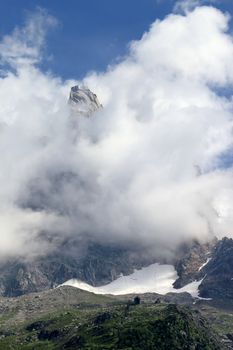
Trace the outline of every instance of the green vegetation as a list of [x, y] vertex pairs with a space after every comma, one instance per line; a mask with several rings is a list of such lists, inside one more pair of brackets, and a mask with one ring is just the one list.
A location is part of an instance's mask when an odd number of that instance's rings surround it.
[[188, 349], [211, 350], [224, 349], [220, 347], [205, 321], [198, 312], [191, 311], [187, 308], [174, 305], [160, 304], [156, 305], [152, 304], [130, 305], [122, 302], [120, 305], [96, 306], [90, 304], [72, 308], [33, 320], [33, 322], [27, 322], [19, 327], [13, 327], [11, 330], [4, 328], [0, 331], [0, 350], [14, 349], [21, 350], [83, 349], [96, 350], [114, 349], [141, 350]]
[[[223, 310], [219, 307], [203, 301], [194, 305], [188, 300], [189, 306], [183, 306], [165, 302], [162, 298], [158, 299], [158, 295], [140, 295], [140, 299], [134, 295], [130, 296], [132, 302], [128, 302], [128, 296], [114, 297], [93, 294], [73, 287], [66, 286], [41, 293], [27, 295], [16, 298], [0, 298], [0, 350], [60, 350], [64, 349], [103, 350], [153, 350], [224, 350], [226, 345], [232, 346], [233, 340], [233, 315], [231, 310]], [[180, 300], [186, 300], [183, 295]]]

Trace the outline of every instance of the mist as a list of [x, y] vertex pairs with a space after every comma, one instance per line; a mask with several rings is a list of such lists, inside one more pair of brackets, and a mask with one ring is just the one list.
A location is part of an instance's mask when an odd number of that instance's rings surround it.
[[[0, 100], [0, 166], [0, 254], [2, 258], [18, 255], [33, 257], [53, 251], [65, 239], [75, 239], [86, 236], [103, 243], [110, 242], [149, 246], [165, 254], [181, 243], [194, 238], [205, 241], [215, 237], [232, 236], [233, 211], [232, 132], [232, 120], [233, 48], [232, 36], [229, 31], [229, 16], [212, 7], [200, 6], [184, 14], [171, 14], [161, 21], [155, 21], [141, 39], [130, 43], [128, 53], [120, 62], [110, 65], [105, 72], [89, 72], [82, 81], [66, 81], [40, 69], [40, 63], [46, 56], [46, 33], [56, 26], [57, 21], [41, 8], [27, 17], [24, 28], [15, 28], [11, 34], [2, 38], [0, 44]], [[78, 115], [74, 125], [68, 103], [70, 88], [76, 84], [87, 86], [96, 94], [103, 107], [89, 118]], [[227, 91], [227, 98], [223, 91]]]

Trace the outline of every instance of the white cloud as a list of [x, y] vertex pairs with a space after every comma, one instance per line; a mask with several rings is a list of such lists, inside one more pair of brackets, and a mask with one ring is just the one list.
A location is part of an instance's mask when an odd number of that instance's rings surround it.
[[[5, 233], [0, 245], [6, 254], [31, 251], [33, 255], [44, 249], [42, 231], [50, 236], [51, 245], [55, 244], [65, 235], [89, 234], [103, 240], [135, 242], [152, 246], [158, 253], [171, 250], [184, 239], [193, 237], [206, 238], [214, 234], [223, 235], [231, 232], [233, 214], [232, 169], [225, 169], [220, 166], [222, 154], [230, 151], [232, 147], [232, 100], [224, 98], [217, 94], [217, 88], [228, 88], [233, 82], [233, 42], [228, 30], [228, 17], [212, 7], [200, 7], [184, 16], [172, 14], [162, 21], [156, 21], [140, 40], [132, 43], [129, 55], [120, 63], [111, 67], [104, 73], [89, 74], [83, 81], [96, 93], [105, 108], [89, 119], [79, 118], [77, 131], [70, 130], [70, 119], [67, 99], [70, 87], [75, 82], [63, 82], [59, 79], [45, 74], [33, 65], [41, 56], [41, 33], [35, 41], [34, 54], [27, 55], [14, 49], [20, 39], [14, 34], [1, 42], [7, 52], [15, 52], [4, 56], [17, 69], [16, 73], [6, 73], [0, 80], [0, 157], [2, 169], [0, 176], [0, 197], [4, 207], [0, 211], [1, 231]], [[29, 49], [27, 32], [24, 28], [20, 33], [25, 33], [21, 39]], [[9, 213], [15, 213], [15, 219], [13, 225], [9, 219]], [[29, 207], [36, 209], [35, 213]]]
[[213, 4], [217, 2], [217, 0], [179, 0], [175, 3], [174, 8], [174, 12], [183, 13], [187, 13], [195, 9], [196, 7], [208, 4]]

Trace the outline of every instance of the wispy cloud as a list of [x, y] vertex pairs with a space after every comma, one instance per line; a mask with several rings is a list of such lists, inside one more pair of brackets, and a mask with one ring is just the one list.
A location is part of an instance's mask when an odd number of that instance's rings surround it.
[[38, 8], [36, 12], [28, 14], [24, 27], [20, 28], [15, 28], [12, 34], [4, 36], [0, 44], [0, 62], [3, 64], [9, 64], [15, 67], [20, 65], [27, 64], [33, 64], [38, 63], [41, 59], [42, 51], [46, 42], [45, 40], [48, 29], [57, 25], [57, 20], [53, 17], [48, 14], [45, 9]]
[[212, 4], [216, 3], [216, 0], [179, 0], [175, 3], [174, 8], [174, 12], [182, 13], [186, 13], [191, 11], [195, 9], [196, 7], [204, 5]]

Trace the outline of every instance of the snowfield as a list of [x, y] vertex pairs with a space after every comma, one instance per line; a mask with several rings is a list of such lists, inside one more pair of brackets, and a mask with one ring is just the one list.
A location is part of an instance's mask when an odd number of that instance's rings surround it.
[[67, 285], [79, 288], [97, 294], [106, 294], [119, 295], [135, 293], [141, 294], [142, 293], [154, 293], [165, 294], [171, 292], [175, 293], [186, 292], [190, 293], [194, 297], [198, 297], [198, 287], [202, 281], [195, 281], [178, 290], [173, 288], [173, 284], [178, 277], [173, 265], [161, 265], [157, 263], [144, 268], [139, 270], [135, 270], [133, 274], [126, 276], [121, 276], [117, 279], [110, 283], [99, 287], [94, 287], [88, 284], [75, 279], [69, 280], [62, 285]]

